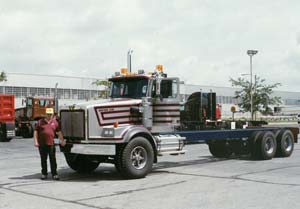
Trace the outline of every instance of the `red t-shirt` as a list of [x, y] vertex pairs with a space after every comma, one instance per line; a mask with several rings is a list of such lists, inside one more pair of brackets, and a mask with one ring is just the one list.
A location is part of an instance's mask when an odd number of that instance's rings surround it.
[[54, 145], [54, 141], [55, 133], [61, 130], [60, 129], [58, 122], [56, 121], [58, 120], [52, 119], [49, 121], [44, 120], [46, 119], [42, 119], [38, 121], [35, 127], [35, 129], [38, 133], [38, 141], [40, 145]]

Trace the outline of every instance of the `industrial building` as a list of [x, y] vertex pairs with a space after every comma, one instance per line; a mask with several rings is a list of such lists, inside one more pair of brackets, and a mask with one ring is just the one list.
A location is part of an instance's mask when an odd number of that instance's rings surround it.
[[[60, 106], [74, 104], [85, 101], [99, 99], [101, 92], [99, 91], [105, 89], [92, 83], [97, 80], [101, 80], [105, 78], [87, 77], [66, 76], [50, 75], [15, 73], [11, 73], [7, 72], [7, 81], [1, 82], [0, 85], [0, 93], [10, 94], [14, 94], [16, 99], [15, 103], [17, 107], [21, 107], [23, 99], [28, 96], [46, 96], [53, 97], [56, 90], [58, 97]], [[238, 100], [234, 98], [234, 94], [237, 89], [236, 88], [226, 87], [208, 86], [184, 84], [181, 87], [181, 95], [185, 98], [190, 94], [196, 91], [211, 92], [209, 91], [216, 92], [217, 96], [217, 103], [222, 105], [222, 116], [231, 116], [230, 107], [233, 105], [237, 105]], [[281, 106], [285, 107], [295, 112], [300, 105], [300, 92], [275, 91], [273, 95], [281, 97], [282, 102]]]

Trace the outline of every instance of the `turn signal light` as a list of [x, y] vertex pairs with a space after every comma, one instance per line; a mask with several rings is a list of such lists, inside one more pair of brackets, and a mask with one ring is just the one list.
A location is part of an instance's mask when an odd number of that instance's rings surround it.
[[118, 122], [114, 122], [113, 126], [115, 127], [113, 128], [117, 128], [118, 126]]

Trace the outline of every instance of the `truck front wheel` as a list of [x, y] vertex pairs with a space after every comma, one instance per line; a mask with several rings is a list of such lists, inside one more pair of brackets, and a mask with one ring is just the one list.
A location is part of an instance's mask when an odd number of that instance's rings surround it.
[[99, 166], [99, 162], [92, 161], [88, 156], [79, 154], [69, 153], [65, 153], [65, 155], [66, 161], [70, 168], [80, 173], [89, 173], [93, 171]]
[[152, 169], [153, 164], [154, 160], [154, 152], [152, 146], [148, 140], [146, 138], [142, 137], [137, 137], [133, 139], [121, 150], [121, 152], [117, 160], [119, 161], [117, 166], [121, 173], [123, 175], [127, 178], [142, 178], [146, 176]]

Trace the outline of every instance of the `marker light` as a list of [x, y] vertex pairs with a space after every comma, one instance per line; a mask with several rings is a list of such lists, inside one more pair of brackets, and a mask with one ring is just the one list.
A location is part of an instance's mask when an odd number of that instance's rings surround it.
[[163, 65], [157, 65], [156, 68], [158, 71], [163, 72]]
[[113, 126], [115, 127], [113, 128], [117, 128], [119, 124], [118, 125], [118, 121], [116, 121], [117, 122], [114, 122]]
[[121, 70], [121, 74], [127, 75], [128, 73], [128, 69], [126, 68], [122, 68]]

